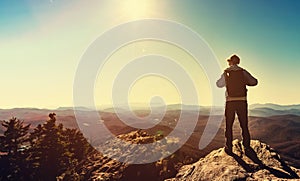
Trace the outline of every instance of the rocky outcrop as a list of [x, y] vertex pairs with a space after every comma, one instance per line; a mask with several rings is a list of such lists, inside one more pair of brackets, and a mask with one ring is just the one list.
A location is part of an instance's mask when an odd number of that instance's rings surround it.
[[[125, 134], [118, 135], [117, 138], [121, 139], [129, 143], [125, 150], [114, 140], [110, 140], [103, 145], [108, 148], [108, 152], [103, 154], [95, 151], [89, 155], [87, 159], [72, 170], [68, 171], [59, 178], [59, 180], [135, 180], [151, 181], [158, 180], [174, 181], [221, 180], [285, 180], [290, 179], [299, 180], [300, 170], [290, 166], [280, 156], [276, 151], [266, 144], [256, 140], [251, 140], [251, 149], [245, 149], [239, 140], [233, 140], [233, 153], [229, 155], [222, 148], [212, 151], [204, 157], [199, 160], [199, 154], [192, 151], [194, 149], [180, 149], [170, 156], [152, 163], [144, 164], [133, 164], [123, 163], [110, 158], [116, 154], [120, 154], [129, 160], [128, 153], [141, 150], [141, 154], [144, 148], [140, 146], [147, 143], [158, 142], [157, 148], [153, 148], [152, 152], [146, 152], [151, 155], [156, 152], [164, 155], [163, 148], [166, 144], [159, 142], [163, 136], [159, 134], [150, 134], [142, 130], [138, 130]], [[174, 138], [168, 141], [176, 143], [177, 140]], [[130, 143], [139, 144], [138, 148]]]
[[[126, 163], [135, 162], [137, 158], [140, 161], [147, 160], [154, 157], [158, 160], [152, 163], [138, 164], [126, 164], [126, 167], [123, 172], [121, 180], [142, 180], [146, 181], [161, 180], [175, 176], [181, 166], [185, 164], [191, 163], [200, 158], [195, 159], [196, 153], [195, 155], [190, 147], [190, 152], [185, 152], [179, 148], [175, 153], [171, 154], [168, 152], [166, 146], [169, 145], [174, 145], [178, 144], [179, 139], [175, 137], [170, 137], [163, 139], [164, 135], [160, 132], [152, 133], [142, 130], [137, 130], [126, 134], [122, 134], [115, 137], [126, 142], [125, 146], [121, 144], [115, 139], [109, 140], [102, 146], [106, 150], [102, 153], [108, 157], [113, 158], [121, 153], [121, 158], [125, 164]], [[140, 156], [136, 158], [132, 157], [131, 153], [135, 153]], [[156, 143], [149, 147], [144, 145], [149, 143]]]
[[120, 180], [123, 176], [123, 172], [124, 170], [128, 165], [121, 163], [109, 158], [102, 155], [102, 154], [95, 150], [93, 150], [84, 161], [78, 164], [72, 169], [67, 171], [57, 178], [57, 180], [61, 181], [78, 180], [85, 180], [89, 181], [96, 180], [101, 181], [116, 180]]
[[175, 178], [168, 179], [165, 181], [181, 181], [214, 180], [261, 180], [281, 180], [292, 179], [299, 180], [300, 170], [289, 166], [281, 158], [274, 149], [270, 148], [268, 145], [257, 140], [251, 140], [251, 148], [253, 149], [246, 150], [238, 140], [233, 140], [233, 153], [229, 155], [225, 152], [224, 147], [213, 151], [206, 156], [195, 163], [181, 167]]
[[[189, 152], [184, 151], [181, 149], [177, 150], [176, 152], [165, 158], [164, 157], [170, 154], [164, 151], [167, 144], [176, 144], [179, 140], [171, 137], [162, 141], [163, 135], [159, 132], [151, 134], [143, 130], [137, 130], [124, 134], [118, 135], [117, 138], [126, 142], [125, 146], [120, 144], [116, 139], [108, 140], [104, 145], [100, 145], [104, 148], [105, 152], [101, 153], [95, 150], [94, 152], [90, 154], [86, 160], [78, 165], [74, 170], [69, 170], [58, 179], [61, 180], [131, 180], [141, 180], [146, 181], [163, 180], [167, 178], [174, 177], [182, 165], [193, 163], [194, 161], [199, 159], [199, 154], [195, 154], [192, 148], [189, 148]], [[125, 161], [133, 161], [130, 153], [137, 152], [142, 155], [140, 159], [150, 157], [156, 154], [160, 154], [159, 157], [163, 158], [153, 163], [141, 164], [129, 164]], [[124, 159], [123, 163], [111, 158], [121, 154]], [[156, 142], [157, 144], [149, 150], [149, 147], [144, 147], [143, 144], [151, 143]]]

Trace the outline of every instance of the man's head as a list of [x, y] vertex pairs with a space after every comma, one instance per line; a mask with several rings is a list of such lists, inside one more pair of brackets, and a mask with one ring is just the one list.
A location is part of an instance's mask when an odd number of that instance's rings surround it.
[[227, 60], [230, 66], [232, 65], [236, 65], [240, 63], [240, 59], [237, 55], [233, 55]]

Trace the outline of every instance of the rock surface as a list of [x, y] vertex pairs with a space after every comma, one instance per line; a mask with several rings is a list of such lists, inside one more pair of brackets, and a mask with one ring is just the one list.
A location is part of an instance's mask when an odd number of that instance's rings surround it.
[[[290, 166], [281, 158], [277, 152], [268, 145], [257, 140], [251, 140], [251, 149], [247, 151], [238, 140], [233, 140], [233, 154], [228, 155], [222, 148], [212, 151], [202, 158], [199, 157], [199, 153], [190, 148], [186, 149], [187, 145], [181, 148], [171, 155], [165, 158], [152, 163], [142, 164], [129, 164], [125, 162], [132, 160], [129, 153], [136, 152], [141, 153], [144, 158], [154, 156], [156, 152], [162, 157], [166, 154], [163, 150], [166, 145], [163, 141], [161, 134], [150, 134], [142, 130], [139, 130], [119, 135], [116, 137], [127, 142], [125, 147], [121, 145], [114, 139], [108, 141], [102, 146], [107, 148], [107, 152], [101, 153], [95, 150], [84, 162], [78, 164], [74, 170], [69, 170], [58, 179], [61, 180], [129, 180], [158, 181], [168, 179], [165, 181], [183, 181], [188, 180], [192, 181], [203, 180], [266, 180], [285, 180], [290, 179], [299, 180], [300, 170]], [[150, 151], [141, 145], [153, 142], [158, 142]], [[124, 158], [125, 163], [110, 158], [121, 153]], [[177, 139], [173, 138], [165, 140], [176, 145]]]
[[[164, 151], [167, 144], [170, 145], [178, 143], [178, 139], [170, 137], [171, 138], [164, 139], [160, 132], [155, 134], [150, 134], [142, 130], [137, 130], [124, 134], [118, 135], [117, 138], [126, 142], [125, 146], [121, 144], [115, 139], [108, 140], [104, 145], [100, 145], [106, 150], [102, 153], [95, 150], [88, 157], [85, 161], [81, 163], [73, 170], [67, 172], [60, 177], [59, 180], [97, 180], [101, 181], [108, 180], [141, 180], [146, 181], [163, 180], [167, 178], [174, 177], [182, 165], [184, 165], [192, 163], [199, 159], [197, 151], [190, 148], [188, 152], [183, 149], [184, 147], [178, 150], [169, 156], [168, 151]], [[153, 157], [162, 158], [155, 162], [144, 164], [127, 164], [134, 159], [130, 153], [135, 152], [143, 156], [137, 159], [141, 160]], [[121, 155], [123, 159], [123, 163], [113, 159], [117, 155]], [[146, 147], [142, 144], [152, 143], [158, 143], [151, 147]]]
[[223, 148], [218, 149], [213, 151], [206, 156], [195, 163], [181, 167], [175, 178], [168, 179], [165, 181], [181, 181], [185, 180], [190, 181], [205, 180], [276, 180], [289, 180], [287, 179], [299, 180], [300, 170], [287, 165], [275, 151], [266, 144], [261, 142], [257, 140], [251, 140], [251, 149], [247, 151], [238, 140], [233, 140], [233, 154], [228, 155]]

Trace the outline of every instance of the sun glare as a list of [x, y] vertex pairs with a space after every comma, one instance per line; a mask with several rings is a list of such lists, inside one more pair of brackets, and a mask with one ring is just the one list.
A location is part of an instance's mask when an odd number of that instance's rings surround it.
[[150, 11], [152, 7], [153, 3], [151, 1], [147, 0], [124, 0], [121, 5], [122, 11], [122, 16], [124, 16], [130, 18], [144, 18], [149, 16], [150, 15]]

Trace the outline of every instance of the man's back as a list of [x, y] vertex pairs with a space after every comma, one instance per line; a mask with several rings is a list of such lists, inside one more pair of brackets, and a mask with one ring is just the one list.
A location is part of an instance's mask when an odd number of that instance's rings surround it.
[[225, 71], [224, 73], [226, 85], [226, 89], [227, 89], [228, 96], [233, 97], [245, 97], [247, 94], [246, 83], [243, 71], [243, 69], [239, 70], [237, 70]]
[[[255, 78], [246, 70], [236, 65], [233, 65], [228, 68], [224, 70], [226, 71], [223, 72], [232, 71], [242, 70], [245, 83], [248, 86], [256, 86], [258, 82], [256, 78]], [[217, 87], [221, 88], [226, 86], [226, 82], [224, 74], [223, 73], [221, 77], [216, 83]]]

